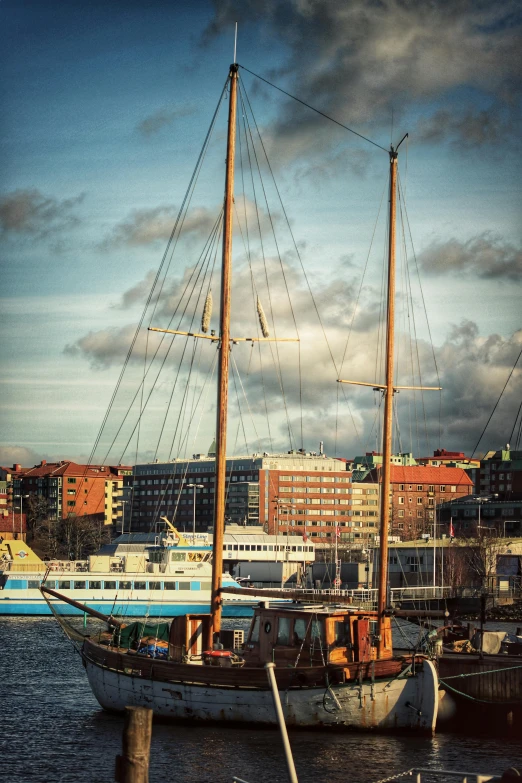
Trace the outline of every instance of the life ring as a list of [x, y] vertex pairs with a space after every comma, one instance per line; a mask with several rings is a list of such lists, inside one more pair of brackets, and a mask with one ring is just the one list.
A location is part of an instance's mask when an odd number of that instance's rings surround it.
[[234, 654], [232, 651], [224, 650], [210, 650], [204, 652], [205, 657], [206, 656], [218, 658], [230, 658], [234, 656]]

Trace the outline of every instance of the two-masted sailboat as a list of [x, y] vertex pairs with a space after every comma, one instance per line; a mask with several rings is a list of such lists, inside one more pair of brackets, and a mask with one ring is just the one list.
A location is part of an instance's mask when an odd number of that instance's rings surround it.
[[391, 616], [387, 609], [387, 554], [389, 473], [393, 392], [393, 331], [395, 216], [397, 149], [390, 150], [390, 212], [388, 294], [388, 356], [385, 385], [381, 386], [386, 400], [380, 540], [381, 552], [377, 611], [370, 611], [340, 604], [339, 596], [323, 594], [321, 604], [304, 604], [288, 591], [288, 602], [272, 606], [266, 600], [255, 609], [247, 639], [241, 650], [225, 649], [220, 640], [223, 595], [244, 590], [222, 587], [222, 561], [226, 489], [226, 446], [229, 373], [232, 227], [238, 64], [231, 65], [229, 75], [229, 109], [222, 259], [220, 318], [219, 345], [219, 363], [216, 450], [216, 473], [211, 614], [175, 617], [162, 639], [161, 656], [155, 655], [158, 645], [150, 635], [145, 644], [124, 642], [118, 620], [108, 620], [112, 631], [83, 639], [81, 653], [91, 688], [103, 708], [122, 712], [127, 705], [151, 707], [157, 716], [186, 720], [277, 724], [265, 664], [273, 663], [287, 725], [303, 727], [340, 727], [381, 730], [407, 729], [431, 732], [435, 727], [438, 704], [438, 681], [434, 664], [424, 656], [395, 657], [392, 648]]

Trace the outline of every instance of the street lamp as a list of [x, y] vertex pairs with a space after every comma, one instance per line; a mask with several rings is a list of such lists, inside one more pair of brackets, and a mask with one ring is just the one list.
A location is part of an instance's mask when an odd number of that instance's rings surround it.
[[14, 533], [14, 499], [19, 497], [20, 501], [20, 534], [22, 537], [23, 531], [23, 498], [28, 498], [29, 494], [24, 495], [20, 494], [21, 495], [13, 495], [13, 535]]
[[193, 546], [195, 543], [196, 518], [196, 492], [197, 488], [204, 488], [204, 485], [192, 483], [185, 485], [189, 488], [193, 488], [194, 490], [193, 496], [194, 500], [193, 507]]

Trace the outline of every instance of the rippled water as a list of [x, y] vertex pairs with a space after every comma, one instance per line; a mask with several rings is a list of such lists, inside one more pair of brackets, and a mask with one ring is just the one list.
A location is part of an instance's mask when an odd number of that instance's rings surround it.
[[[53, 618], [0, 618], [0, 647], [2, 659], [0, 678], [1, 729], [0, 734], [0, 779], [14, 783], [107, 783], [114, 780], [115, 757], [121, 750], [123, 718], [103, 712], [92, 695], [78, 654]], [[509, 766], [522, 767], [522, 747], [520, 741], [441, 733], [433, 739], [353, 733], [295, 732], [289, 734], [300, 783], [368, 783], [415, 766], [423, 766], [499, 774]], [[149, 783], [231, 783], [234, 774], [252, 783], [276, 783], [287, 780], [282, 744], [277, 730], [156, 724], [153, 729]]]

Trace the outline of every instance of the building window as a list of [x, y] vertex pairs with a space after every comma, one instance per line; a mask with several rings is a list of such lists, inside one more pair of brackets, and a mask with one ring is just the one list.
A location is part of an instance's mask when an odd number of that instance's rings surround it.
[[72, 478], [68, 477], [67, 479], [67, 483], [71, 484], [75, 484], [76, 482], [76, 478]]
[[417, 485], [417, 491], [423, 491], [423, 485]]
[[399, 491], [404, 491], [404, 484], [400, 484], [399, 487]]
[[398, 512], [398, 516], [400, 517], [404, 517], [404, 510], [399, 510]]
[[451, 492], [453, 493], [457, 491], [457, 486], [455, 485], [451, 485]]
[[404, 498], [403, 496], [399, 496], [398, 499], [398, 503], [400, 504], [404, 504]]
[[418, 505], [422, 505], [423, 501], [422, 497], [417, 497], [417, 503]]
[[445, 493], [446, 491], [446, 486], [444, 485], [440, 485], [440, 491], [441, 493]]

